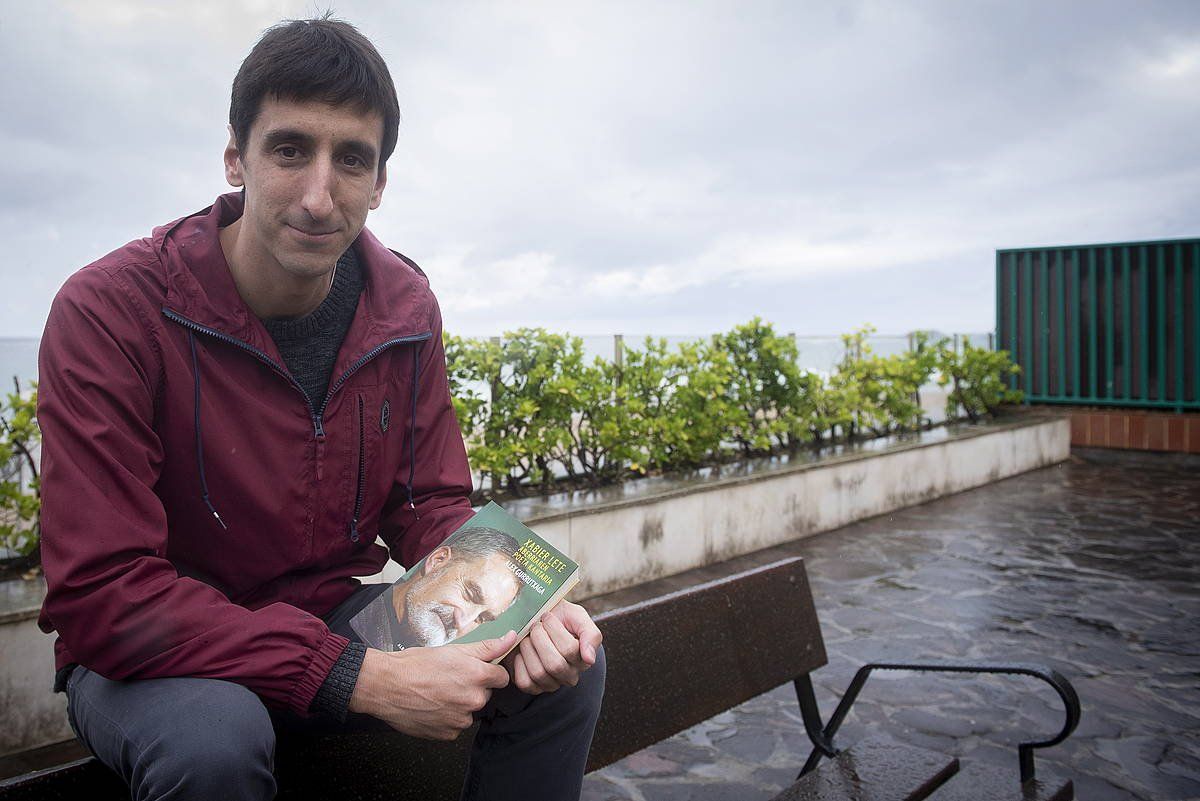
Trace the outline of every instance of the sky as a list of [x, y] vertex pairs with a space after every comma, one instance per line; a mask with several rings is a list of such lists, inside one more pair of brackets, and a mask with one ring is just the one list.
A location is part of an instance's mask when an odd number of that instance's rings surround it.
[[868, 322], [887, 335], [928, 327], [945, 332], [985, 332], [994, 326], [994, 252], [996, 248], [1200, 236], [1200, 2], [926, 0], [905, 2], [373, 2], [0, 0], [0, 237], [9, 252], [0, 262], [0, 337], [39, 336], [53, 294], [72, 272], [158, 225], [206, 207], [227, 187], [221, 167], [232, 77], [263, 29], [281, 19], [311, 16], [330, 8], [373, 40], [393, 71], [403, 117], [382, 206], [367, 219], [375, 235], [421, 264], [441, 302], [447, 331], [486, 336], [528, 325], [581, 334], [706, 334], [761, 316], [782, 330], [809, 336], [839, 334]]

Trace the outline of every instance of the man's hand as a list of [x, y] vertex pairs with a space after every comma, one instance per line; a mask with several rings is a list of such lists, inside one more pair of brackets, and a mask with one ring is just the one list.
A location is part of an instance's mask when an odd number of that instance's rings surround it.
[[452, 740], [473, 723], [473, 714], [487, 703], [493, 690], [507, 686], [510, 677], [504, 667], [489, 663], [511, 647], [517, 635], [510, 631], [504, 637], [468, 644], [454, 644], [429, 648], [414, 648], [392, 653], [368, 649], [349, 704], [350, 711], [370, 714], [402, 732], [427, 739]]
[[602, 640], [601, 633], [584, 608], [576, 604], [563, 600], [541, 618], [533, 627], [517, 649], [503, 661], [512, 674], [515, 685], [523, 692], [534, 695], [544, 692], [552, 692], [563, 686], [575, 686], [581, 674], [595, 663], [597, 650]]

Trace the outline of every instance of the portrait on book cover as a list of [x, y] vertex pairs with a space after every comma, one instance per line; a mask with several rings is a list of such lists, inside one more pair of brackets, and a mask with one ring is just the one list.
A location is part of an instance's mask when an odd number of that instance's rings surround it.
[[352, 621], [352, 625], [368, 645], [387, 651], [446, 644], [469, 634], [483, 624], [495, 621], [513, 605], [522, 583], [509, 567], [520, 545], [511, 535], [491, 527], [471, 527], [459, 531], [432, 552]]
[[501, 636], [511, 629], [522, 633], [550, 602], [560, 597], [576, 566], [496, 504], [487, 505], [396, 582], [351, 619], [350, 624], [367, 645], [385, 651], [437, 646], [453, 642], [471, 642]]

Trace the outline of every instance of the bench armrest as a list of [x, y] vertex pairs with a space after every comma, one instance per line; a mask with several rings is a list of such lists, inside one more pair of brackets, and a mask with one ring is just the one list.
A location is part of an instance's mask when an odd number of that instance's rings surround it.
[[1070, 682], [1058, 672], [1044, 665], [1028, 663], [1000, 664], [932, 662], [928, 663], [870, 663], [858, 670], [827, 724], [822, 728], [810, 678], [806, 675], [796, 680], [796, 687], [807, 732], [814, 745], [814, 749], [801, 772], [801, 776], [812, 770], [823, 756], [836, 756], [837, 750], [833, 745], [833, 738], [872, 672], [876, 670], [901, 670], [923, 672], [996, 674], [1005, 675], [1025, 675], [1044, 681], [1054, 689], [1064, 703], [1065, 721], [1059, 733], [1050, 739], [1019, 743], [1018, 750], [1021, 783], [1025, 783], [1035, 777], [1033, 749], [1049, 747], [1063, 742], [1075, 729], [1079, 723], [1081, 712], [1078, 696]]

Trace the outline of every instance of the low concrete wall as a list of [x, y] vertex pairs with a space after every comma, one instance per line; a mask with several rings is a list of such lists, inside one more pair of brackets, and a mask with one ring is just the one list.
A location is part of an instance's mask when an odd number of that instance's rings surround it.
[[640, 493], [633, 487], [621, 488], [607, 500], [598, 492], [595, 502], [563, 505], [558, 510], [540, 500], [517, 501], [505, 505], [540, 534], [583, 566], [583, 580], [573, 596], [577, 598], [603, 593], [842, 526], [852, 522], [975, 487], [1069, 458], [1070, 426], [1066, 419], [1023, 418], [1003, 423], [926, 432], [914, 439], [874, 443], [816, 460], [806, 456], [801, 464], [778, 459], [735, 471], [730, 477], [710, 477]]
[[44, 584], [40, 579], [33, 581], [0, 581], [0, 756], [72, 738], [73, 734], [67, 722], [65, 695], [51, 693], [54, 673], [53, 637], [43, 634], [35, 623], [44, 592]]

